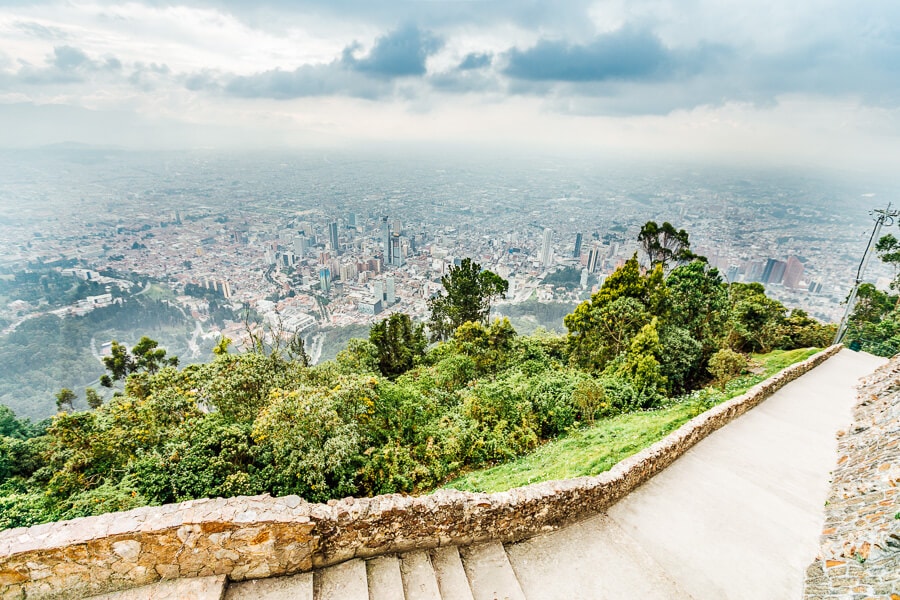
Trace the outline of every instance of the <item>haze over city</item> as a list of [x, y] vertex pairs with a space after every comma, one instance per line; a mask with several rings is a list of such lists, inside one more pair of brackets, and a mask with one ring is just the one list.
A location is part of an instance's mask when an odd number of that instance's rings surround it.
[[[3, 280], [0, 325], [33, 346], [36, 338], [24, 331], [46, 316], [95, 315], [78, 338], [76, 364], [51, 353], [39, 368], [66, 370], [74, 387], [89, 385], [102, 371], [101, 359], [114, 337], [137, 342], [139, 327], [97, 310], [134, 300], [141, 306], [163, 344], [187, 361], [203, 361], [220, 336], [240, 337], [240, 311], [247, 307], [272, 322], [282, 319], [305, 337], [313, 361], [332, 359], [349, 337], [366, 335], [370, 325], [390, 313], [404, 312], [423, 322], [449, 268], [470, 257], [510, 282], [509, 294], [493, 314], [509, 316], [519, 330], [564, 330], [561, 319], [637, 251], [640, 226], [651, 218], [688, 229], [693, 246], [728, 282], [763, 283], [772, 297], [826, 322], [837, 322], [871, 225], [868, 211], [893, 199], [898, 141], [899, 8], [888, 2], [778, 2], [570, 1], [557, 3], [497, 1], [319, 2], [107, 2], [12, 1], [0, 7], [0, 216]], [[0, 398], [35, 417], [49, 413], [54, 376], [22, 388], [35, 363], [9, 368]], [[887, 290], [892, 270], [875, 263], [867, 279]]]

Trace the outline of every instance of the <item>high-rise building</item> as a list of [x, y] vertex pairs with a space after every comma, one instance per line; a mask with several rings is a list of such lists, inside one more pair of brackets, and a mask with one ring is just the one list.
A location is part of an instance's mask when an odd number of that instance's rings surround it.
[[327, 294], [331, 288], [331, 274], [329, 268], [321, 268], [319, 271], [319, 281], [322, 292]]
[[383, 264], [387, 266], [392, 264], [392, 234], [390, 224], [387, 216], [382, 218], [382, 229], [381, 233], [384, 250]]
[[388, 305], [393, 305], [396, 301], [396, 296], [395, 281], [393, 276], [389, 276], [385, 278], [385, 299]]
[[581, 255], [581, 249], [583, 237], [582, 232], [576, 233], [575, 244], [573, 254], [573, 258], [579, 258]]
[[767, 261], [760, 280], [763, 284], [780, 284], [785, 274], [786, 264], [785, 262], [770, 258]]
[[552, 256], [552, 229], [548, 228], [545, 228], [543, 235], [542, 245], [540, 259], [542, 266], [546, 267], [551, 264]]
[[790, 256], [787, 261], [784, 274], [783, 283], [784, 287], [797, 288], [804, 273], [804, 264], [795, 256]]
[[348, 222], [349, 226], [354, 227], [358, 226], [358, 214], [352, 212], [348, 214]]
[[338, 222], [331, 222], [328, 227], [329, 239], [330, 243], [335, 255], [339, 255], [339, 251]]
[[309, 246], [308, 239], [304, 236], [296, 236], [293, 241], [294, 253], [298, 259], [302, 259], [306, 254], [308, 250]]
[[601, 252], [601, 248], [599, 243], [595, 242], [591, 248], [589, 252], [587, 266], [587, 270], [590, 274], [596, 272], [600, 258]]
[[397, 267], [401, 267], [404, 265], [404, 261], [402, 249], [402, 240], [398, 233], [394, 233], [391, 237], [390, 241], [391, 243], [391, 265]]

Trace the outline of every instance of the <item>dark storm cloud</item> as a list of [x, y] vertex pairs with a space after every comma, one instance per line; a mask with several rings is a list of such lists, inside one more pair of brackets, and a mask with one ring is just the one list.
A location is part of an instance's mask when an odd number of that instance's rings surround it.
[[[426, 73], [426, 59], [441, 47], [442, 41], [431, 33], [412, 26], [407, 26], [378, 38], [368, 54], [357, 58], [360, 46], [355, 43], [345, 48], [340, 59], [324, 65], [304, 65], [292, 71], [277, 69], [248, 76], [233, 77], [223, 88], [228, 94], [244, 97], [266, 97], [278, 99], [287, 99], [301, 97], [338, 95], [374, 99], [388, 94], [394, 89], [389, 83], [397, 78], [420, 77]], [[192, 84], [197, 85], [201, 82], [191, 80]]]
[[673, 64], [672, 57], [656, 36], [649, 32], [625, 29], [599, 36], [587, 45], [570, 44], [560, 41], [543, 40], [533, 47], [526, 50], [513, 49], [508, 53], [508, 64], [503, 73], [513, 78], [536, 81], [590, 82], [595, 81], [652, 79], [664, 76]]
[[70, 46], [59, 46], [54, 49], [54, 57], [52, 61], [53, 66], [63, 71], [70, 71], [76, 69], [81, 66], [90, 63], [88, 56], [80, 49]]
[[493, 58], [490, 53], [470, 53], [464, 57], [458, 66], [458, 70], [468, 70], [481, 69], [490, 66]]
[[387, 94], [391, 88], [386, 82], [368, 77], [347, 68], [340, 60], [326, 65], [304, 65], [292, 71], [272, 70], [248, 76], [234, 77], [224, 85], [224, 91], [230, 95], [248, 98], [260, 98], [289, 99], [303, 97], [340, 95], [371, 99]]

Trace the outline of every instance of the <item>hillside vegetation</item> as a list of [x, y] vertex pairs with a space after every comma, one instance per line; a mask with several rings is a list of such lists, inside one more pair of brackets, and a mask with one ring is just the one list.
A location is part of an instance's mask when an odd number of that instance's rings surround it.
[[[224, 339], [209, 363], [180, 368], [148, 339], [129, 350], [118, 344], [106, 364], [115, 395], [105, 403], [89, 397], [93, 410], [73, 411], [71, 394], [58, 393], [59, 414], [42, 427], [16, 420], [8, 411], [0, 416], [0, 527], [10, 527], [195, 498], [269, 493], [275, 495], [297, 494], [310, 501], [393, 492], [419, 493], [434, 489], [465, 473], [509, 462], [538, 450], [547, 452], [555, 438], [581, 447], [587, 469], [603, 468], [673, 428], [682, 419], [710, 405], [708, 398], [699, 403], [689, 394], [712, 384], [725, 388], [747, 366], [745, 353], [828, 345], [835, 331], [767, 297], [759, 284], [725, 284], [716, 270], [687, 252], [661, 253], [651, 246], [653, 261], [643, 269], [636, 256], [607, 278], [600, 290], [565, 318], [566, 334], [519, 335], [506, 319], [489, 321], [492, 301], [506, 293], [506, 282], [467, 259], [442, 279], [446, 293], [432, 300], [432, 319], [427, 328], [398, 313], [373, 326], [367, 339], [352, 339], [334, 360], [310, 366], [301, 338], [286, 339], [254, 333], [252, 351], [234, 355]], [[632, 444], [625, 429], [646, 431]], [[547, 477], [563, 472], [548, 466]]]

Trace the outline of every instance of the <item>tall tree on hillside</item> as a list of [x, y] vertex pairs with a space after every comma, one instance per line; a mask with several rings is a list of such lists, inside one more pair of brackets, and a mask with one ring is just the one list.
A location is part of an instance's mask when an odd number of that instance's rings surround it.
[[412, 368], [415, 364], [416, 358], [422, 356], [427, 343], [424, 333], [424, 324], [415, 324], [406, 313], [396, 313], [372, 326], [368, 340], [378, 348], [379, 369], [384, 376], [393, 379]]
[[690, 261], [698, 257], [691, 252], [688, 233], [684, 229], [678, 230], [668, 222], [664, 222], [661, 226], [653, 221], [648, 221], [642, 227], [638, 236], [638, 240], [649, 260], [652, 267], [660, 264], [666, 273], [672, 266]]
[[608, 362], [629, 348], [634, 337], [655, 317], [664, 320], [667, 313], [668, 293], [661, 266], [657, 265], [651, 272], [643, 272], [635, 255], [608, 277], [598, 291], [592, 295], [591, 299], [581, 303], [572, 314], [565, 317], [564, 322], [568, 330], [567, 340], [571, 353], [571, 360], [585, 369], [602, 370]]
[[100, 380], [101, 385], [105, 387], [112, 387], [114, 381], [124, 380], [132, 373], [143, 371], [151, 374], [155, 373], [161, 368], [168, 366], [177, 366], [179, 361], [177, 356], [166, 356], [166, 350], [159, 347], [158, 342], [144, 335], [130, 351], [117, 341], [113, 340], [110, 355], [103, 358], [104, 364], [109, 373], [102, 376]]
[[474, 262], [468, 258], [464, 258], [459, 266], [451, 266], [449, 272], [441, 280], [446, 293], [433, 297], [429, 302], [431, 313], [429, 328], [433, 340], [440, 340], [449, 338], [457, 327], [467, 322], [487, 323], [493, 301], [504, 296], [508, 289], [508, 282], [491, 271], [482, 269], [480, 264]]

